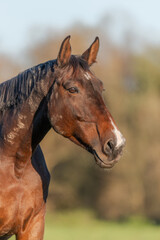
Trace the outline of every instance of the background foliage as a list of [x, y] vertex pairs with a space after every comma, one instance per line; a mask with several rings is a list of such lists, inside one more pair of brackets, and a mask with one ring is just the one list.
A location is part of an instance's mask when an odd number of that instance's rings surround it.
[[110, 35], [107, 31], [102, 20], [97, 27], [92, 28], [80, 25], [76, 25], [67, 30], [63, 35], [54, 31], [50, 31], [42, 41], [33, 43], [28, 48], [24, 54], [24, 62], [21, 64], [4, 55], [0, 55], [0, 82], [16, 75], [20, 71], [32, 66], [51, 59], [55, 59], [61, 42], [66, 35], [71, 34], [71, 41], [73, 54], [81, 54], [91, 43], [94, 39], [95, 35], [99, 35], [101, 42], [100, 50], [97, 62], [92, 69], [103, 82], [106, 90], [104, 94], [107, 105], [117, 124], [127, 141], [126, 147], [121, 161], [110, 171], [105, 171], [97, 167], [94, 161], [93, 156], [57, 134], [52, 129], [42, 142], [41, 145], [44, 151], [48, 167], [52, 176], [48, 204], [48, 208], [52, 211], [80, 208], [82, 207], [92, 209], [98, 217], [111, 220], [124, 220], [136, 215], [141, 215], [157, 223], [160, 222], [160, 148], [160, 50], [160, 46], [152, 46], [144, 44], [144, 46], [140, 48], [136, 46], [134, 37], [131, 31], [126, 34], [121, 44], [114, 44]]

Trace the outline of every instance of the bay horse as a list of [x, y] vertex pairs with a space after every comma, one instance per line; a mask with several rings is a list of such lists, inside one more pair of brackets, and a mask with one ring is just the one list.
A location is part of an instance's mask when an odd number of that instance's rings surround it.
[[5, 82], [0, 85], [0, 239], [6, 240], [15, 234], [17, 240], [43, 240], [46, 203], [50, 178], [43, 154], [39, 144], [49, 130], [52, 128], [58, 133], [74, 142], [94, 155], [95, 160], [98, 165], [103, 168], [111, 168], [120, 158], [125, 142], [124, 138], [118, 129], [102, 98], [103, 84], [93, 73], [89, 68], [96, 60], [99, 47], [99, 38], [97, 37], [88, 49], [81, 56], [71, 55], [70, 35], [64, 39], [61, 45], [57, 59], [49, 61], [31, 68], [21, 73], [14, 78]]

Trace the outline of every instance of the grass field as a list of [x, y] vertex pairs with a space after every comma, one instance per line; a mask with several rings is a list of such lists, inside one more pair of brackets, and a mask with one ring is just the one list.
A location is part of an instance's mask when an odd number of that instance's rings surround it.
[[43, 238], [46, 240], [83, 240], [81, 239], [88, 240], [160, 240], [160, 226], [156, 226], [146, 221], [139, 218], [134, 218], [127, 222], [120, 223], [103, 221], [99, 220], [94, 217], [93, 213], [85, 210], [76, 210], [76, 211], [60, 213], [50, 214], [48, 212], [46, 219], [45, 237]]

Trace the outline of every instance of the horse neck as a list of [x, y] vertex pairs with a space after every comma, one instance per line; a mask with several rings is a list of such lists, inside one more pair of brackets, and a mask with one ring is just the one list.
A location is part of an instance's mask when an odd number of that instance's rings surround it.
[[35, 114], [33, 121], [32, 139], [31, 145], [32, 149], [32, 153], [34, 151], [36, 147], [41, 141], [49, 130], [50, 130], [51, 126], [51, 125], [48, 118], [48, 113], [47, 100], [48, 99], [44, 98], [41, 103]]
[[32, 91], [30, 95], [23, 104], [20, 104], [15, 107], [8, 109], [3, 115], [1, 119], [1, 136], [2, 138], [0, 146], [0, 151], [4, 152], [5, 156], [11, 156], [15, 157], [24, 161], [31, 157], [32, 153], [38, 144], [42, 139], [50, 128], [49, 122], [47, 118], [47, 95], [50, 89], [54, 82], [54, 76], [53, 72], [49, 72], [45, 78], [41, 79]]

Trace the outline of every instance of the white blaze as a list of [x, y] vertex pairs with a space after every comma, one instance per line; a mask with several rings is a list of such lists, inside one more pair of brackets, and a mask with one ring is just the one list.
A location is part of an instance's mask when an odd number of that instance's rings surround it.
[[87, 80], [90, 80], [91, 78], [90, 74], [87, 72], [83, 74], [85, 75], [83, 76], [85, 76]]
[[112, 127], [113, 125], [113, 130], [112, 130], [116, 138], [116, 148], [121, 147], [125, 142], [125, 140], [123, 136], [119, 130], [117, 128], [112, 119], [110, 119], [111, 121]]

